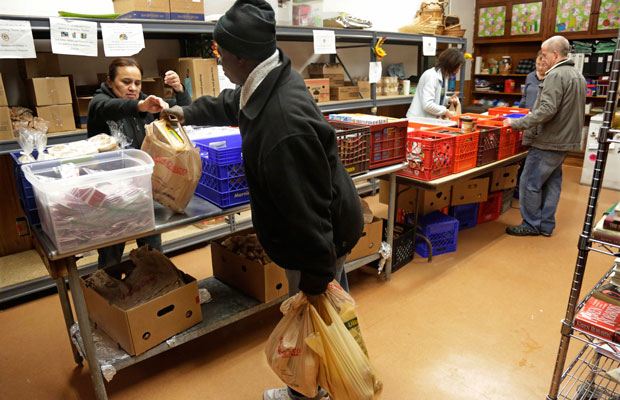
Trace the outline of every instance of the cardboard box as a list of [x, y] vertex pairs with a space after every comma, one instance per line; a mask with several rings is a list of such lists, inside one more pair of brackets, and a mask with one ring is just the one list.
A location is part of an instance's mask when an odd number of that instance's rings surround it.
[[40, 77], [51, 77], [60, 76], [60, 67], [58, 55], [53, 53], [47, 53], [43, 52], [41, 53], [37, 53], [37, 59], [27, 59], [21, 60], [19, 70], [20, 68], [20, 73], [23, 79], [28, 79]]
[[132, 19], [162, 19], [166, 20], [170, 19], [170, 7], [169, 0], [113, 0], [113, 2], [115, 13], [121, 14], [119, 18]]
[[201, 58], [180, 58], [178, 62], [179, 66], [177, 72], [183, 84], [193, 100], [205, 95], [218, 96], [220, 91], [217, 64], [217, 60], [214, 58], [205, 59]]
[[88, 107], [90, 103], [90, 102], [93, 98], [93, 96], [90, 96], [86, 97], [77, 97], [78, 111], [80, 117], [88, 116]]
[[342, 65], [337, 63], [313, 63], [308, 66], [308, 73], [311, 78], [328, 78], [330, 81], [330, 91], [331, 88], [344, 86], [344, 69]]
[[501, 167], [496, 169], [492, 171], [492, 175], [491, 180], [489, 191], [492, 192], [506, 189], [511, 188], [516, 186], [519, 167], [519, 164], [516, 164], [505, 167]]
[[34, 78], [27, 80], [27, 88], [30, 101], [34, 106], [40, 106], [64, 104], [72, 104], [72, 99], [71, 90], [68, 77], [47, 77], [43, 78]]
[[451, 205], [458, 205], [467, 204], [486, 201], [487, 200], [489, 184], [489, 177], [484, 178], [480, 178], [459, 182], [453, 185], [452, 190]]
[[[451, 185], [447, 184], [440, 187], [435, 191], [420, 190], [419, 194], [419, 198], [421, 205], [421, 215], [425, 215], [450, 205], [451, 195]], [[415, 212], [415, 200], [416, 192], [415, 188], [399, 185], [398, 208], [402, 209], [409, 212]], [[389, 196], [389, 182], [381, 180], [380, 185], [379, 201], [384, 204], [388, 204]]]
[[0, 141], [9, 140], [15, 140], [13, 133], [12, 124], [10, 114], [9, 107], [0, 107]]
[[375, 217], [371, 223], [364, 225], [364, 230], [362, 236], [356, 245], [351, 251], [346, 260], [347, 262], [359, 259], [377, 253], [380, 248], [382, 240], [382, 236], [383, 220]]
[[347, 82], [345, 86], [340, 87], [336, 87], [330, 88], [330, 100], [355, 100], [364, 98], [365, 99], [370, 99], [370, 86], [369, 82], [359, 82], [357, 86], [353, 86], [352, 82]]
[[288, 294], [288, 283], [284, 269], [272, 262], [266, 265], [242, 257], [225, 248], [217, 242], [211, 242], [212, 263], [214, 276], [220, 280], [265, 303]]
[[[85, 286], [84, 279], [89, 276], [81, 277], [80, 282], [83, 292], [90, 319], [109, 336], [113, 339], [128, 353], [132, 355], [138, 355], [154, 347], [174, 335], [185, 330], [202, 321], [202, 314], [200, 305], [197, 281], [189, 275], [184, 274], [184, 285], [156, 298], [128, 310], [122, 309], [110, 303], [93, 289]], [[122, 263], [105, 269], [108, 270], [117, 270], [126, 267], [127, 263]]]
[[7, 98], [2, 77], [2, 75], [0, 72], [0, 106], [7, 106], [8, 104]]
[[75, 121], [72, 104], [65, 104], [61, 105], [55, 105], [36, 107], [37, 116], [51, 122], [47, 134], [51, 133], [69, 131], [75, 131], [76, 129]]
[[326, 102], [330, 100], [330, 94], [329, 79], [324, 78], [322, 79], [305, 79], [306, 86], [314, 98], [318, 103]]
[[163, 78], [155, 77], [157, 78], [146, 78], [142, 80], [142, 92], [148, 95], [154, 95], [164, 99], [174, 98], [174, 91], [171, 87], [164, 84]]
[[170, 19], [173, 20], [202, 21], [204, 21], [204, 4], [203, 0], [169, 0], [170, 14]]

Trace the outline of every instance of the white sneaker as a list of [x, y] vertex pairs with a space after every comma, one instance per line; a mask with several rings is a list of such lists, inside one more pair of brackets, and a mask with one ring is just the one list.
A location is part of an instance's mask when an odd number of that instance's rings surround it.
[[[264, 392], [263, 396], [263, 400], [293, 400], [289, 394], [288, 388], [279, 388], [275, 389], [270, 389]], [[322, 397], [317, 396], [317, 399], [326, 400], [330, 400], [329, 396], [324, 389], [321, 389], [320, 394]]]

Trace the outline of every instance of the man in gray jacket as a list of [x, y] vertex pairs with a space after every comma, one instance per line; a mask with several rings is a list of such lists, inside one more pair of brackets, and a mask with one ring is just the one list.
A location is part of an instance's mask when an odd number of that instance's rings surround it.
[[555, 227], [555, 214], [560, 197], [562, 176], [562, 165], [569, 151], [580, 149], [581, 133], [584, 122], [584, 112], [586, 96], [586, 83], [581, 73], [574, 68], [574, 63], [567, 59], [570, 47], [568, 40], [561, 36], [555, 36], [542, 43], [542, 55], [549, 69], [546, 73], [545, 80], [541, 83], [539, 93], [531, 113], [520, 119], [505, 119], [504, 125], [519, 130], [525, 130], [522, 144], [531, 146], [522, 171], [519, 189], [519, 202], [523, 221], [520, 225], [508, 227], [506, 233], [516, 236], [534, 236], [541, 235], [550, 237]]

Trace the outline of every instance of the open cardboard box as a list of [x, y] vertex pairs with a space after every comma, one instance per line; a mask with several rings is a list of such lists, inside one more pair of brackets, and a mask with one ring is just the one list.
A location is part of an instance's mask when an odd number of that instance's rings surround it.
[[381, 246], [382, 238], [382, 230], [383, 224], [381, 219], [374, 217], [372, 222], [364, 225], [363, 233], [358, 242], [352, 250], [346, 260], [347, 262], [355, 260], [378, 253]]
[[[122, 309], [110, 303], [92, 288], [87, 286], [84, 282], [88, 275], [81, 278], [80, 282], [84, 295], [90, 319], [128, 353], [132, 355], [138, 355], [154, 347], [174, 335], [181, 332], [202, 321], [202, 314], [200, 305], [197, 281], [190, 275], [184, 274], [184, 285], [156, 298], [127, 310]], [[130, 260], [104, 269], [113, 276], [119, 277], [135, 266]]]

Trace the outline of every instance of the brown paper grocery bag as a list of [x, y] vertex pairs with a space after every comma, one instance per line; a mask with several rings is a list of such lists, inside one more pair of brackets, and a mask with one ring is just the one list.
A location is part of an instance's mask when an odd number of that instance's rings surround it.
[[195, 148], [180, 125], [173, 121], [159, 120], [145, 126], [146, 134], [141, 149], [149, 154], [154, 159], [154, 167], [152, 177], [152, 185], [153, 197], [156, 201], [177, 213], [184, 213], [185, 208], [193, 196], [202, 172], [202, 168], [199, 150]]

